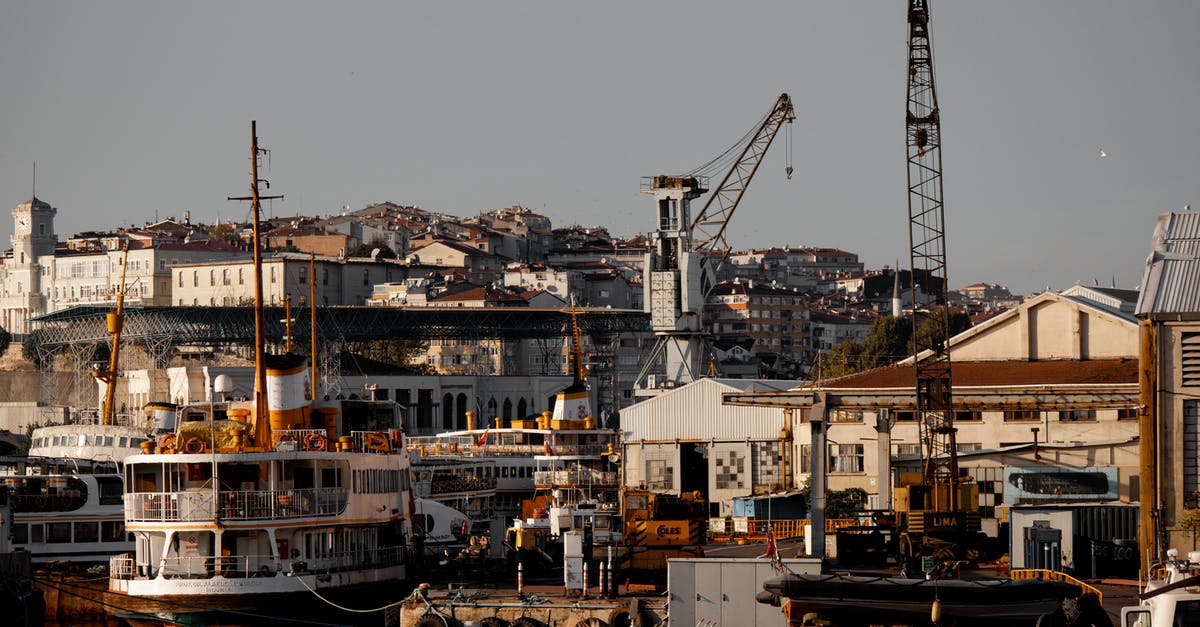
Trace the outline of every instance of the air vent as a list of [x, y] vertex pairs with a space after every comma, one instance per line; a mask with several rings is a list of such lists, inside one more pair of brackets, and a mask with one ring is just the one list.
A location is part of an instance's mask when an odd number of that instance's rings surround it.
[[1181, 358], [1181, 385], [1185, 387], [1200, 387], [1200, 333], [1182, 333]]

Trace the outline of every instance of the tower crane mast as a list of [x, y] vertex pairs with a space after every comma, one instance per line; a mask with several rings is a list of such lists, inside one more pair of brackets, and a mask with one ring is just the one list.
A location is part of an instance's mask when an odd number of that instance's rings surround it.
[[[929, 34], [929, 8], [926, 0], [910, 0], [908, 12], [910, 29], [906, 123], [907, 127], [907, 171], [912, 279], [915, 293], [918, 283], [924, 296], [920, 308], [932, 317], [947, 316], [947, 270], [942, 186], [940, 114], [935, 87], [932, 50]], [[934, 324], [938, 332], [921, 335], [914, 318], [914, 354], [917, 408], [923, 446], [926, 454], [923, 480], [929, 485], [953, 485], [959, 476], [953, 419], [948, 324]], [[953, 510], [955, 505], [952, 501], [943, 505]], [[956, 490], [946, 490], [952, 500]]]
[[[935, 87], [928, 0], [908, 0], [909, 43], [906, 116], [907, 185], [911, 263], [914, 294], [913, 357], [915, 372], [916, 413], [925, 463], [921, 473], [900, 473], [900, 484], [895, 493], [895, 508], [901, 528], [901, 556], [909, 560], [928, 556], [974, 560], [984, 556], [988, 541], [981, 531], [977, 484], [959, 472], [952, 400], [945, 224], [942, 200], [942, 180], [940, 112]], [[932, 322], [925, 333], [919, 332], [918, 315], [922, 311]]]
[[[718, 268], [731, 251], [725, 235], [730, 220], [770, 146], [784, 123], [793, 121], [795, 116], [790, 97], [785, 93], [779, 96], [769, 112], [744, 139], [721, 156], [685, 175], [662, 175], [642, 178], [641, 191], [654, 197], [657, 214], [656, 230], [651, 234], [651, 247], [644, 264], [645, 304], [651, 315], [651, 326], [657, 337], [656, 344], [637, 377], [635, 387], [641, 394], [653, 394], [658, 385], [649, 385], [649, 373], [660, 359], [665, 363], [665, 384], [682, 385], [701, 377], [712, 360], [712, 352], [702, 320], [703, 306], [716, 281]], [[690, 202], [708, 191], [708, 177], [698, 172], [735, 154], [732, 165], [695, 219], [691, 219]], [[786, 171], [791, 178], [790, 162]]]

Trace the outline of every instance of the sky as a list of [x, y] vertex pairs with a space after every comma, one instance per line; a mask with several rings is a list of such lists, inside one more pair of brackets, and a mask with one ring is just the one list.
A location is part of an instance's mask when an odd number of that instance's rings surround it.
[[[760, 121], [782, 91], [791, 94], [797, 115], [790, 132], [793, 176], [787, 181], [784, 136], [772, 147], [728, 226], [734, 247], [825, 246], [856, 252], [868, 268], [909, 263], [904, 111], [908, 38], [906, 3], [899, 0], [790, 1], [430, 2], [17, 2], [0, 3], [0, 206], [22, 203], [35, 193], [56, 208], [59, 237], [189, 214], [195, 223], [248, 218], [248, 206], [225, 198], [248, 194], [250, 121], [270, 154], [270, 193], [286, 196], [269, 207], [272, 215], [328, 215], [388, 200], [463, 217], [519, 204], [549, 216], [555, 225], [606, 226], [616, 236], [632, 236], [654, 228], [654, 207], [639, 191], [639, 177], [688, 171], [721, 153]], [[1157, 214], [1200, 204], [1200, 2], [1088, 0], [931, 0], [935, 81], [942, 114], [944, 199], [949, 282], [953, 288], [987, 280], [1023, 293], [1095, 283], [1133, 289], [1140, 281]], [[0, 218], [0, 237], [11, 235], [12, 221]]]

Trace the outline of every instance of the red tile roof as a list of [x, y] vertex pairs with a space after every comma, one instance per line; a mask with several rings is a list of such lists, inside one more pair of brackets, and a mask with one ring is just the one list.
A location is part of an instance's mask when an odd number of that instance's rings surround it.
[[[1031, 385], [1108, 384], [1126, 384], [1137, 383], [1137, 359], [1073, 360], [968, 362], [951, 362], [951, 378], [953, 386], [973, 387]], [[902, 388], [915, 387], [915, 372], [912, 364], [880, 368], [820, 382], [821, 387], [845, 389], [886, 388]]]

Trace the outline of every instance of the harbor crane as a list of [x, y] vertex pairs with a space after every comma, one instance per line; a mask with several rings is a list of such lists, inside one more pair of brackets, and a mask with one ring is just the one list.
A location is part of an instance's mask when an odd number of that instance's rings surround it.
[[[779, 96], [766, 116], [740, 141], [720, 156], [686, 174], [643, 177], [640, 191], [654, 197], [657, 214], [656, 230], [651, 234], [651, 247], [644, 264], [645, 305], [651, 314], [651, 327], [657, 337], [655, 346], [635, 380], [635, 391], [644, 396], [656, 394], [660, 388], [683, 385], [714, 371], [716, 362], [702, 318], [703, 306], [717, 280], [717, 269], [729, 256], [730, 246], [726, 238], [728, 224], [770, 146], [785, 122], [791, 123], [795, 117], [791, 99], [785, 92]], [[727, 162], [732, 157], [733, 164], [695, 218], [691, 218], [690, 202], [708, 192], [708, 178], [703, 172]], [[665, 376], [662, 380], [649, 375], [660, 359], [665, 363]], [[789, 146], [787, 173], [790, 179], [791, 171]]]
[[[977, 485], [959, 472], [952, 400], [945, 224], [942, 197], [941, 137], [940, 114], [935, 87], [932, 49], [929, 30], [930, 14], [927, 0], [908, 0], [909, 43], [906, 120], [908, 206], [911, 262], [914, 297], [913, 358], [915, 370], [916, 412], [924, 458], [923, 470], [914, 482], [903, 478], [896, 494], [896, 509], [902, 527], [901, 552], [904, 556], [977, 557], [974, 546], [980, 535]], [[922, 310], [933, 321], [934, 333], [918, 333], [917, 315]]]

